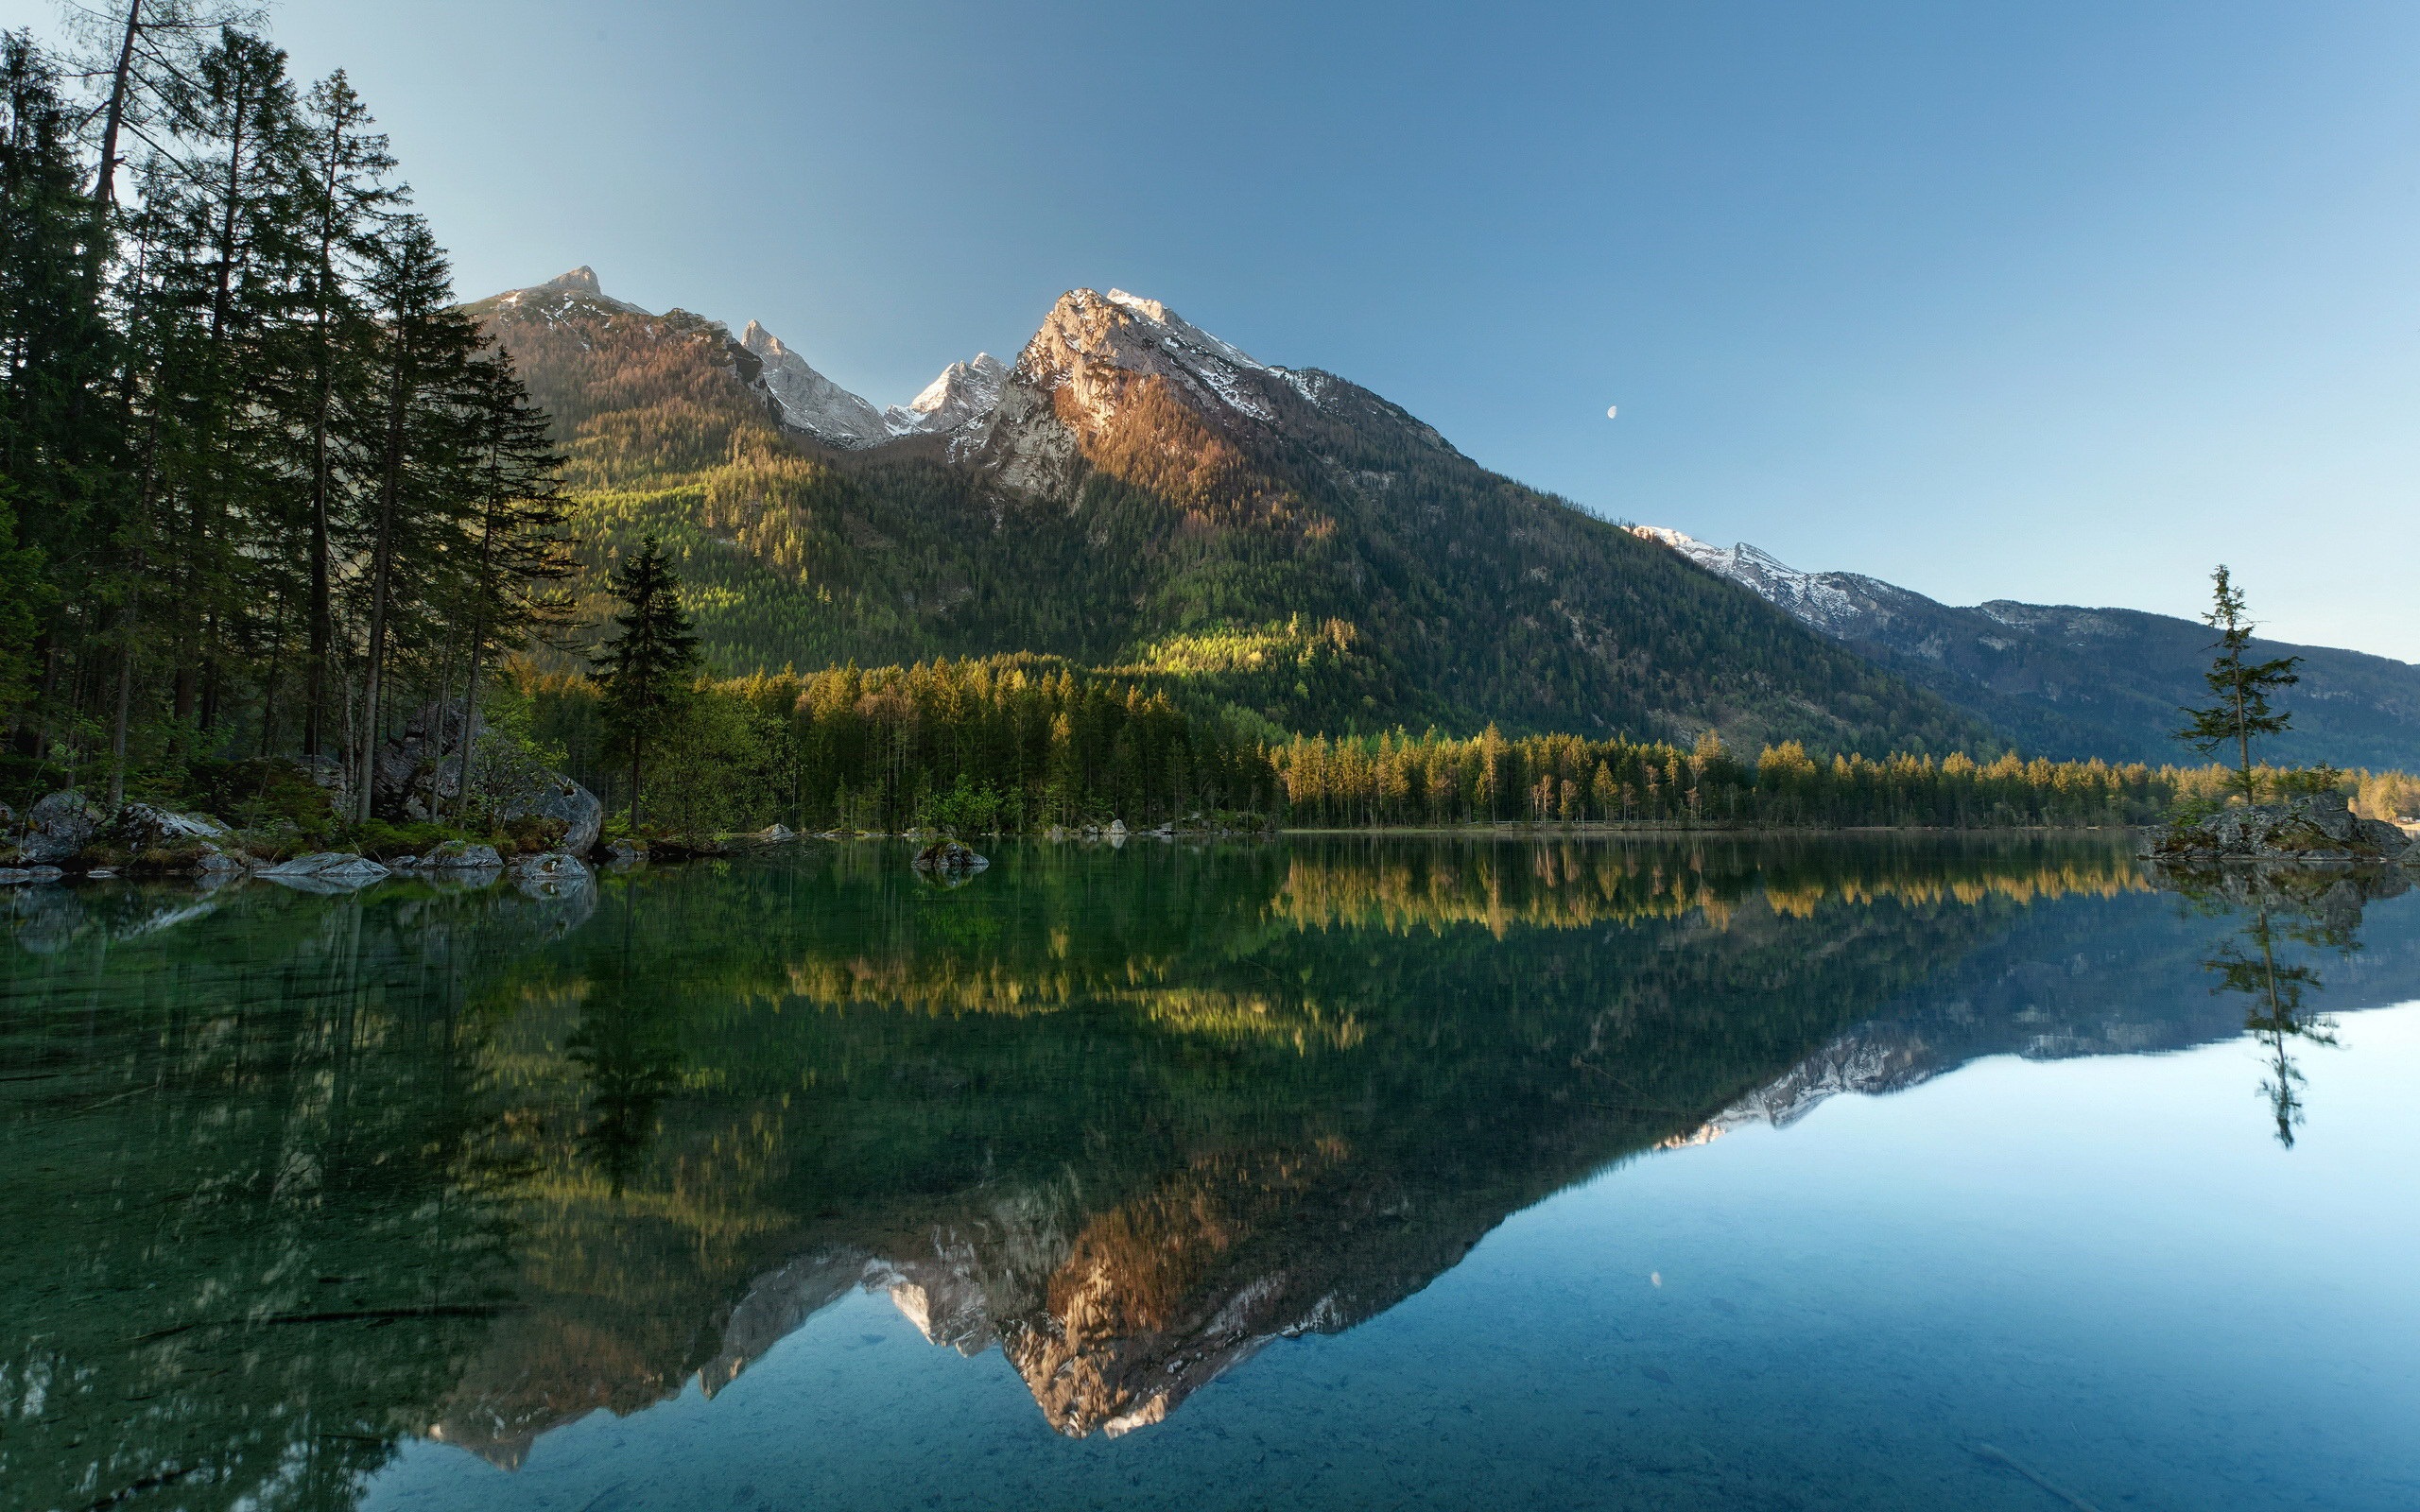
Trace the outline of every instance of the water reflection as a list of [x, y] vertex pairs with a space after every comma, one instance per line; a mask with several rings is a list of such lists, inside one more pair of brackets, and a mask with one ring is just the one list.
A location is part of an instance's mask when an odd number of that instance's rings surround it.
[[[1789, 1124], [1828, 1094], [1904, 1088], [1979, 1056], [2128, 1053], [2226, 1039], [2240, 1025], [2194, 985], [2203, 960], [2238, 960], [2281, 1046], [2313, 1025], [2268, 932], [2229, 958], [2212, 943], [2235, 919], [2177, 911], [2114, 848], [2042, 840], [1994, 844], [1448, 844], [1342, 841], [1217, 850], [1013, 849], [968, 888], [925, 887], [891, 849], [818, 847], [738, 865], [636, 872], [565, 899], [388, 887], [354, 900], [151, 892], [16, 894], [17, 947], [0, 954], [0, 1103], [15, 1164], [0, 1190], [9, 1244], [0, 1275], [0, 1480], [30, 1505], [83, 1507], [133, 1487], [171, 1486], [187, 1505], [341, 1506], [405, 1435], [435, 1435], [510, 1466], [546, 1431], [599, 1408], [632, 1413], [697, 1380], [716, 1391], [810, 1314], [859, 1285], [881, 1289], [926, 1339], [972, 1354], [997, 1348], [1062, 1434], [1120, 1433], [1154, 1421], [1273, 1340], [1346, 1329], [1429, 1284], [1507, 1215], [1615, 1161], [1758, 1121]], [[2420, 952], [2408, 924], [2339, 986], [2346, 1009], [2414, 993]]]
[[2360, 929], [2366, 905], [2408, 891], [2406, 874], [2399, 868], [2292, 868], [2239, 867], [2232, 868], [2153, 868], [2152, 878], [2214, 916], [2240, 919], [2239, 926], [2203, 964], [2217, 980], [2210, 991], [2242, 1000], [2244, 1028], [2262, 1046], [2269, 1064], [2260, 1091], [2269, 1105], [2278, 1143], [2290, 1150], [2306, 1116], [2302, 1090], [2306, 1081], [2295, 1057], [2297, 1043], [2330, 1048], [2338, 1046], [2335, 1019], [2308, 1007], [2305, 994], [2325, 989], [2321, 971], [2310, 960], [2289, 958], [2293, 953], [2326, 952], [2346, 959], [2361, 949]]

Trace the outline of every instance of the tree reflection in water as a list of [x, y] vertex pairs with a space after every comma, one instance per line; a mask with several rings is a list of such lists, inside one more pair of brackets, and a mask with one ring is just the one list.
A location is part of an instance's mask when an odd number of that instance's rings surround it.
[[2244, 1000], [2244, 1028], [2262, 1046], [2269, 1062], [2260, 1091], [2270, 1106], [2277, 1143], [2290, 1150], [2306, 1119], [2304, 1075], [2293, 1053], [2297, 1043], [2334, 1048], [2338, 1043], [2335, 1020], [2306, 1006], [2305, 994], [2325, 989], [2319, 969], [2306, 960], [2288, 958], [2288, 947], [2331, 952], [2348, 958], [2362, 948], [2360, 936], [2366, 904], [2408, 890], [2400, 869], [2240, 866], [2230, 868], [2150, 868], [2147, 874], [2213, 916], [2245, 916], [2238, 929], [2202, 963], [2217, 979], [2210, 992]]
[[[936, 1344], [1002, 1350], [1062, 1433], [1118, 1432], [1151, 1421], [1275, 1338], [1350, 1328], [1429, 1283], [1506, 1216], [1615, 1162], [1753, 1117], [1786, 1123], [1828, 1092], [1904, 1087], [1981, 1054], [2079, 1055], [2205, 1042], [2236, 1028], [2177, 967], [2213, 956], [2208, 918], [2179, 919], [2114, 848], [2083, 841], [1448, 843], [1352, 839], [1225, 850], [1010, 848], [969, 887], [925, 886], [897, 848], [815, 846], [744, 863], [636, 872], [567, 901], [393, 887], [331, 900], [249, 888], [212, 909], [139, 890], [20, 896], [15, 943], [1, 946], [0, 1126], [20, 1163], [1, 1188], [0, 1389], [0, 1481], [32, 1505], [82, 1506], [148, 1483], [195, 1506], [340, 1507], [406, 1435], [434, 1435], [511, 1466], [542, 1433], [599, 1408], [629, 1414], [697, 1382], [715, 1391], [815, 1311], [856, 1286], [880, 1288]], [[2278, 1050], [2310, 1031], [2282, 909], [2230, 955]]]

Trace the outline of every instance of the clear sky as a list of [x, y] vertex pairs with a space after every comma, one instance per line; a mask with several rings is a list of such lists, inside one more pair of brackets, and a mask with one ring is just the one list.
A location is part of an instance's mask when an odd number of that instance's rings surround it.
[[[1484, 463], [1612, 515], [1761, 545], [1798, 566], [1860, 570], [1961, 604], [1992, 597], [2197, 611], [2214, 561], [2231, 562], [2273, 634], [2420, 659], [2420, 5], [2306, 0], [1528, 4], [666, 0], [284, 0], [271, 27], [307, 74], [344, 65], [385, 124], [472, 297], [593, 264], [610, 294], [767, 326], [833, 377], [882, 404], [980, 348], [1011, 358], [1062, 288], [1115, 285], [1155, 297], [1265, 360], [1337, 370], [1408, 406]], [[0, 0], [0, 16], [46, 25], [47, 0]]]

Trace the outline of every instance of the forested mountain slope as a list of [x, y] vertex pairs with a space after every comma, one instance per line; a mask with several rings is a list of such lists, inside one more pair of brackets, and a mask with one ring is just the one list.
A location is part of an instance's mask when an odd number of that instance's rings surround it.
[[957, 389], [920, 429], [866, 445], [858, 402], [759, 331], [743, 343], [719, 325], [676, 310], [657, 317], [605, 297], [587, 271], [472, 306], [510, 352], [570, 451], [583, 547], [594, 569], [646, 532], [661, 533], [678, 551], [711, 657], [729, 671], [1033, 649], [1165, 679], [1184, 696], [1235, 703], [1290, 729], [1341, 731], [1409, 724], [1634, 733], [1686, 740], [1711, 726], [1746, 748], [1793, 737], [1825, 748], [1939, 748], [1992, 743], [1984, 725], [1608, 522], [1480, 468], [1396, 405], [1331, 374], [1262, 365], [1148, 300], [1080, 289], [1060, 301], [1012, 369], [955, 368]]
[[[2026, 750], [2048, 756], [2158, 762], [2178, 760], [2183, 750], [2169, 733], [2184, 722], [2179, 706], [2204, 702], [2214, 631], [2194, 621], [2130, 610], [2033, 605], [2002, 599], [1959, 608], [1857, 573], [1795, 571], [1751, 545], [1718, 548], [1672, 530], [1641, 530], [1708, 570], [1753, 591], [1816, 628], [1993, 725]], [[2257, 658], [2301, 657], [2300, 683], [2279, 696], [2295, 728], [2261, 747], [2268, 758], [2295, 765], [2325, 761], [2346, 766], [2408, 767], [2420, 760], [2420, 667], [2354, 651], [2260, 640], [2251, 644]]]

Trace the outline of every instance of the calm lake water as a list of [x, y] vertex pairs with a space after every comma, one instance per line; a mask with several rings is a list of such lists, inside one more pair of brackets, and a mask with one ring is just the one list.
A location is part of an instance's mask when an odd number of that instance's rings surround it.
[[999, 847], [992, 869], [953, 889], [918, 880], [901, 844], [825, 846], [611, 878], [552, 897], [392, 884], [357, 896], [130, 886], [0, 893], [0, 1505], [12, 1508], [734, 1509], [829, 1507], [2207, 1509], [2420, 1507], [2420, 895], [2358, 886], [2157, 892], [2113, 841], [1521, 842], [1305, 839], [1263, 846]]

